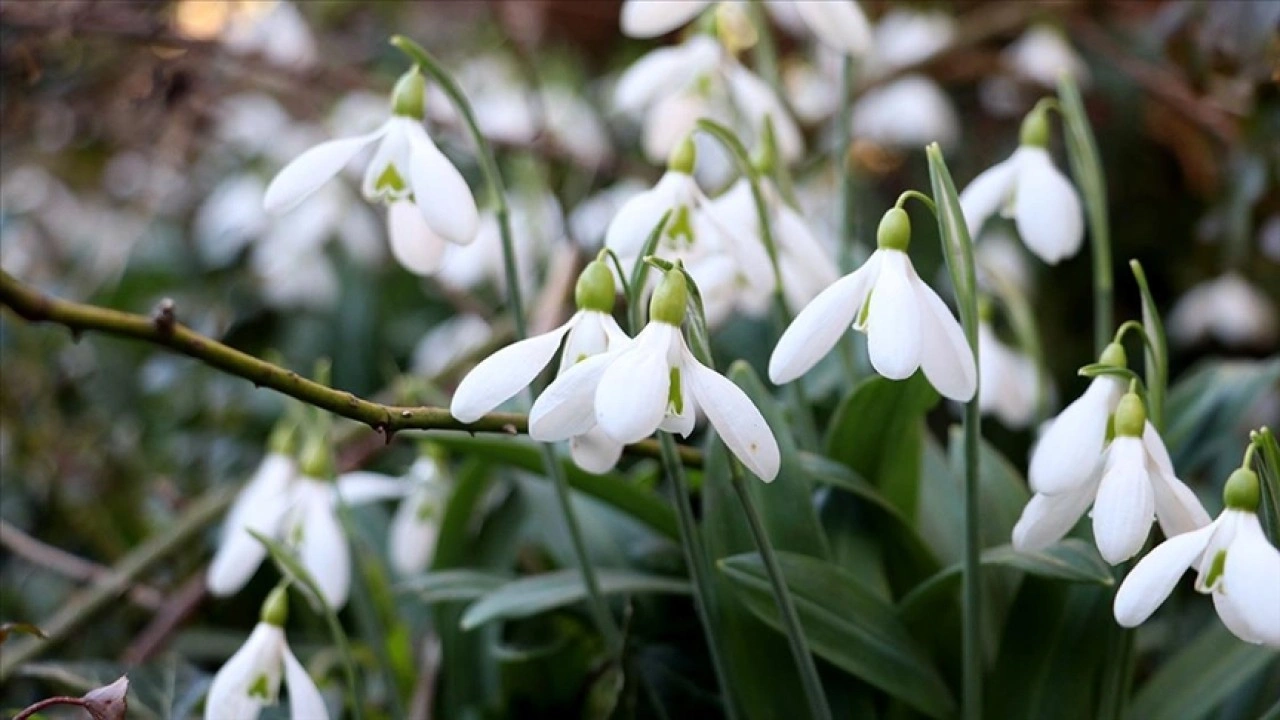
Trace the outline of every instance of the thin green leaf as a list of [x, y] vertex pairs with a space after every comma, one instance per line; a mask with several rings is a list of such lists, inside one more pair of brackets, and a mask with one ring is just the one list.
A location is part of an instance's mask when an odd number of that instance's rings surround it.
[[396, 589], [403, 593], [415, 593], [427, 604], [449, 601], [471, 601], [495, 590], [511, 580], [510, 575], [466, 569], [433, 571], [401, 582]]
[[971, 239], [955, 187], [939, 146], [934, 142], [927, 149], [932, 196], [936, 206], [937, 221], [946, 261], [955, 292], [960, 318], [968, 341], [976, 356], [977, 331], [978, 321], [977, 292]]
[[1242, 642], [1223, 627], [1215, 618], [1198, 637], [1163, 664], [1135, 696], [1130, 708], [1129, 717], [1147, 720], [1194, 720], [1205, 716], [1245, 686], [1259, 673], [1280, 658], [1280, 650]]
[[1261, 481], [1262, 501], [1261, 516], [1272, 543], [1280, 546], [1280, 445], [1270, 427], [1264, 427], [1255, 433], [1252, 440], [1259, 449], [1261, 462], [1258, 472]]
[[1131, 260], [1129, 265], [1141, 292], [1142, 304], [1142, 321], [1148, 342], [1144, 344], [1145, 362], [1145, 371], [1149, 419], [1158, 431], [1163, 431], [1165, 426], [1164, 408], [1168, 382], [1168, 354], [1166, 334], [1141, 264], [1136, 260]]
[[[567, 569], [512, 581], [485, 595], [466, 609], [459, 626], [464, 630], [470, 630], [496, 620], [528, 617], [576, 603], [586, 598], [586, 589], [578, 570]], [[601, 592], [606, 595], [648, 593], [689, 594], [690, 586], [686, 580], [627, 571], [601, 568], [598, 572]]]
[[629, 324], [632, 334], [637, 333], [643, 327], [645, 318], [645, 308], [643, 302], [645, 289], [650, 268], [644, 258], [653, 255], [661, 238], [671, 214], [669, 209], [660, 219], [648, 236], [633, 267], [628, 284], [629, 294], [626, 299]]

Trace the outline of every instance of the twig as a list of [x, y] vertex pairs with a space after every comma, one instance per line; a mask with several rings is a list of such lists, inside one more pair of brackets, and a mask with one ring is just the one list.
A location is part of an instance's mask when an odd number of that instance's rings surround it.
[[[404, 430], [455, 430], [515, 435], [527, 432], [527, 415], [494, 411], [473, 423], [463, 423], [452, 417], [447, 408], [428, 406], [406, 407], [376, 403], [304, 378], [296, 372], [277, 366], [204, 336], [177, 321], [159, 326], [154, 318], [54, 298], [43, 294], [0, 269], [0, 302], [31, 323], [48, 322], [63, 325], [77, 335], [85, 331], [96, 331], [152, 343], [201, 361], [213, 367], [341, 416], [364, 423], [390, 440], [395, 433]], [[632, 454], [650, 457], [661, 457], [656, 441], [647, 440], [627, 447]], [[694, 447], [680, 446], [680, 458], [687, 466], [701, 466], [703, 456]]]
[[[112, 570], [40, 541], [7, 522], [0, 520], [0, 545], [37, 566], [79, 582], [104, 582], [112, 576]], [[132, 602], [142, 608], [153, 611], [157, 610], [164, 604], [164, 596], [159, 590], [144, 584], [133, 584], [127, 595]]]
[[69, 705], [78, 706], [84, 708], [86, 704], [85, 700], [81, 698], [66, 696], [58, 696], [43, 699], [21, 711], [13, 717], [13, 720], [25, 720], [48, 708], [59, 705]]

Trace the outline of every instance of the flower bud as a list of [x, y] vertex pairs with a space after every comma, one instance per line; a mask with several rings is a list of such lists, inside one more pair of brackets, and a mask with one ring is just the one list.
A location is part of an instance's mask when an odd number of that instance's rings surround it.
[[302, 474], [308, 477], [319, 479], [328, 479], [333, 477], [334, 470], [331, 450], [324, 433], [314, 432], [308, 437], [301, 454], [300, 463], [300, 469]]
[[1256, 512], [1260, 503], [1260, 484], [1257, 474], [1250, 469], [1242, 467], [1235, 470], [1229, 477], [1224, 487], [1224, 502], [1227, 508], [1252, 512]]
[[1044, 106], [1038, 105], [1025, 116], [1020, 129], [1020, 145], [1043, 148], [1048, 146], [1050, 134], [1047, 112]]
[[577, 306], [580, 310], [591, 310], [606, 313], [611, 313], [614, 305], [616, 292], [613, 273], [602, 260], [594, 260], [588, 264], [580, 274], [575, 289], [575, 299]]
[[411, 70], [402, 75], [395, 84], [392, 94], [392, 110], [395, 115], [409, 117], [419, 121], [425, 117], [425, 80], [415, 65]]
[[1099, 356], [1098, 363], [1101, 364], [1119, 368], [1127, 368], [1127, 353], [1121, 344], [1113, 342], [1105, 347], [1103, 352]]
[[261, 622], [279, 627], [283, 627], [287, 621], [288, 613], [288, 602], [287, 589], [283, 586], [278, 586], [269, 593], [261, 608], [260, 615]]
[[1142, 437], [1147, 418], [1145, 407], [1140, 397], [1136, 393], [1130, 392], [1121, 397], [1114, 415], [1114, 432], [1116, 437]]
[[765, 176], [773, 175], [777, 162], [777, 144], [772, 117], [766, 114], [765, 116], [758, 149], [752, 158], [752, 164], [758, 173]]
[[688, 292], [687, 285], [683, 272], [677, 268], [666, 272], [652, 295], [650, 302], [650, 319], [679, 327], [684, 318]]
[[897, 250], [905, 252], [909, 246], [911, 233], [911, 229], [909, 217], [903, 208], [894, 207], [887, 211], [880, 222], [877, 232], [877, 244], [879, 248]]
[[696, 146], [691, 136], [687, 136], [671, 152], [668, 162], [668, 170], [688, 175], [693, 173], [696, 162]]

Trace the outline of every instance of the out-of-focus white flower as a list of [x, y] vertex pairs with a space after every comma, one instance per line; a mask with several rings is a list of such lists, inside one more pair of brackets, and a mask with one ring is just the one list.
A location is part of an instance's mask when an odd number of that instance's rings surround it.
[[[530, 189], [508, 195], [511, 228], [520, 286], [526, 294], [532, 294], [538, 267], [543, 263], [553, 247], [564, 238], [564, 221], [562, 208], [554, 195], [547, 191]], [[481, 213], [475, 242], [464, 246], [451, 245], [447, 248], [436, 277], [446, 285], [471, 290], [486, 284], [505, 290], [506, 284], [504, 257], [500, 229], [496, 216], [491, 210]]]
[[989, 322], [980, 322], [978, 337], [980, 363], [979, 406], [983, 413], [994, 414], [1007, 426], [1013, 428], [1025, 427], [1033, 421], [1040, 394], [1040, 374], [1031, 358], [1000, 341]]
[[[794, 30], [804, 27], [820, 41], [834, 50], [858, 56], [866, 51], [871, 41], [870, 25], [858, 4], [852, 0], [804, 0], [799, 2], [782, 3], [770, 1], [765, 6], [770, 13], [781, 20], [780, 24]], [[631, 37], [648, 38], [664, 35], [690, 22], [704, 10], [716, 4], [733, 7], [739, 3], [729, 2], [716, 3], [711, 0], [624, 0], [620, 20], [623, 34]]]
[[1056, 88], [1060, 76], [1065, 73], [1073, 76], [1080, 85], [1085, 86], [1090, 82], [1088, 68], [1069, 43], [1064, 33], [1058, 28], [1038, 23], [1027, 30], [1002, 53], [1002, 61], [1019, 77], [1050, 89]]
[[855, 137], [864, 138], [882, 145], [904, 149], [920, 148], [935, 140], [946, 149], [954, 146], [959, 136], [959, 122], [951, 101], [935, 82], [923, 75], [908, 75], [882, 86], [871, 89], [857, 101], [853, 110], [851, 129]]
[[304, 17], [294, 4], [285, 0], [265, 0], [260, 2], [245, 3], [246, 11], [231, 13], [222, 33], [222, 42], [236, 52], [261, 55], [273, 64], [287, 67], [304, 68], [314, 65], [318, 54], [315, 39]]
[[1188, 567], [1197, 570], [1196, 591], [1211, 595], [1220, 619], [1231, 632], [1246, 642], [1280, 647], [1280, 552], [1268, 542], [1257, 516], [1260, 493], [1258, 477], [1250, 468], [1239, 468], [1228, 480], [1224, 493], [1226, 507], [1216, 520], [1196, 531], [1170, 537], [1141, 560], [1127, 576], [1116, 593], [1113, 610], [1117, 622], [1124, 627], [1134, 627], [1145, 621], [1164, 601]]
[[829, 352], [850, 327], [867, 333], [871, 364], [879, 374], [896, 381], [908, 378], [919, 369], [942, 395], [958, 401], [969, 401], [977, 389], [977, 371], [973, 355], [958, 322], [937, 294], [919, 279], [906, 252], [910, 238], [910, 225], [905, 212], [894, 207], [882, 219], [878, 233], [878, 248], [860, 268], [819, 293], [798, 315], [779, 340], [769, 361], [769, 376], [776, 385], [801, 377]]
[[204, 720], [256, 720], [263, 709], [277, 703], [281, 681], [287, 686], [291, 720], [328, 720], [328, 710], [316, 685], [289, 647], [283, 629], [287, 616], [287, 599], [285, 588], [276, 588], [263, 604], [260, 620], [246, 641], [216, 673], [211, 683], [205, 704]]
[[462, 314], [450, 318], [434, 326], [424, 336], [415, 348], [411, 365], [414, 374], [428, 378], [435, 378], [447, 369], [473, 355], [490, 342], [494, 333], [488, 322], [478, 315]]
[[266, 455], [253, 476], [241, 491], [231, 507], [225, 520], [222, 539], [209, 568], [207, 579], [210, 591], [215, 595], [229, 595], [239, 590], [249, 579], [266, 556], [266, 548], [249, 534], [249, 530], [269, 536], [276, 535], [283, 516], [288, 510], [288, 490], [298, 473], [296, 462], [287, 452], [273, 450]]
[[1277, 315], [1275, 306], [1265, 293], [1255, 287], [1235, 271], [1230, 271], [1216, 278], [1193, 287], [1176, 303], [1169, 321], [1170, 334], [1181, 344], [1190, 345], [1211, 338], [1226, 346], [1269, 346], [1275, 342], [1277, 333]]
[[976, 239], [974, 250], [977, 279], [980, 286], [990, 291], [999, 291], [1002, 282], [1006, 282], [1023, 295], [1029, 295], [1033, 289], [1031, 269], [1025, 255], [1025, 251], [1008, 228], [1001, 225], [988, 224]]
[[399, 505], [391, 522], [388, 551], [392, 568], [402, 576], [414, 575], [427, 569], [433, 557], [440, 524], [449, 494], [447, 472], [439, 459], [425, 455], [418, 458], [401, 481], [410, 484], [411, 489]]
[[943, 12], [918, 12], [894, 8], [877, 21], [874, 32], [874, 50], [867, 58], [867, 72], [874, 75], [922, 62], [946, 48], [953, 42], [955, 34], [955, 23], [953, 17]]
[[647, 189], [645, 183], [633, 178], [625, 178], [601, 190], [581, 201], [570, 213], [568, 219], [569, 235], [580, 247], [588, 251], [595, 251], [602, 246], [608, 226], [621, 207], [629, 200]]

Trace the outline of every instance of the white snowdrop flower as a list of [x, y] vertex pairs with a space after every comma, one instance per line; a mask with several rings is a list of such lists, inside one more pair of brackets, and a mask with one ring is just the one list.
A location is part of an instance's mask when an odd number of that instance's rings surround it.
[[426, 570], [432, 560], [446, 501], [449, 494], [446, 471], [439, 459], [425, 453], [415, 461], [403, 479], [411, 488], [399, 505], [390, 525], [388, 550], [391, 567], [401, 576], [415, 575]]
[[612, 219], [626, 202], [648, 189], [645, 184], [635, 178], [625, 178], [601, 190], [581, 201], [570, 213], [568, 219], [569, 234], [580, 247], [592, 253], [603, 245], [605, 234]]
[[1201, 283], [1184, 294], [1175, 305], [1169, 320], [1169, 332], [1180, 344], [1189, 345], [1211, 338], [1226, 346], [1269, 346], [1275, 342], [1277, 333], [1277, 314], [1275, 305], [1267, 296], [1235, 271], [1229, 271], [1214, 279]]
[[207, 581], [210, 592], [215, 595], [230, 595], [242, 588], [266, 557], [266, 548], [250, 534], [250, 530], [269, 537], [276, 537], [288, 507], [289, 490], [298, 472], [297, 464], [289, 453], [288, 445], [293, 440], [277, 432], [272, 439], [272, 447], [232, 505], [225, 520], [219, 545], [208, 570]]
[[1024, 295], [1029, 295], [1033, 289], [1033, 276], [1024, 249], [1008, 227], [1002, 224], [993, 225], [989, 224], [976, 239], [974, 246], [976, 278], [980, 287], [993, 292], [998, 292], [1002, 283], [1007, 283]]
[[621, 11], [620, 21], [621, 29], [624, 35], [636, 38], [651, 38], [666, 34], [688, 23], [713, 4], [713, 0], [624, 0]]
[[980, 173], [960, 194], [961, 205], [972, 236], [977, 237], [985, 222], [997, 213], [1012, 218], [1020, 236], [1029, 249], [1047, 263], [1054, 264], [1077, 253], [1083, 243], [1084, 221], [1081, 201], [1070, 181], [1057, 169], [1047, 149], [1049, 130], [1044, 106], [1038, 106], [1026, 116], [1022, 126], [1020, 146], [1010, 158]]
[[[1039, 494], [1057, 495], [1081, 488], [1096, 474], [1106, 441], [1108, 422], [1125, 392], [1124, 380], [1104, 373], [1094, 378], [1084, 393], [1071, 403], [1048, 424], [1032, 451], [1029, 463], [1028, 480], [1032, 490]], [[1127, 357], [1122, 345], [1113, 342], [1106, 347], [1099, 357], [1099, 364], [1120, 368], [1127, 368]]]
[[1031, 27], [1002, 53], [1002, 61], [1020, 77], [1049, 89], [1055, 89], [1061, 75], [1068, 74], [1075, 78], [1080, 85], [1085, 86], [1090, 80], [1087, 66], [1071, 46], [1060, 29], [1044, 24], [1039, 24]]
[[1091, 504], [1094, 536], [1100, 554], [1109, 564], [1118, 564], [1136, 555], [1145, 543], [1153, 520], [1158, 520], [1163, 531], [1169, 537], [1193, 531], [1209, 523], [1209, 517], [1192, 491], [1176, 477], [1171, 460], [1159, 435], [1147, 420], [1141, 398], [1129, 392], [1120, 401], [1114, 415], [1115, 437], [1104, 451], [1100, 469], [1083, 450], [1074, 459], [1075, 463], [1096, 468], [1083, 484], [1054, 495], [1037, 493], [1027, 505], [1013, 530], [1013, 547], [1023, 551], [1042, 549], [1059, 540], [1070, 530]]
[[226, 143], [239, 152], [246, 155], [268, 154], [274, 157], [273, 152], [279, 146], [279, 137], [292, 132], [293, 123], [285, 109], [272, 97], [264, 93], [254, 92], [228, 96], [220, 102], [216, 111], [214, 133], [220, 142]]
[[264, 232], [268, 219], [261, 206], [261, 201], [264, 185], [254, 174], [245, 173], [227, 177], [216, 186], [196, 211], [193, 226], [196, 248], [203, 261], [211, 267], [225, 267], [233, 262], [237, 255], [252, 241]]
[[[474, 422], [526, 388], [550, 362], [564, 341], [557, 376], [563, 376], [572, 368], [597, 356], [617, 351], [631, 341], [611, 316], [616, 294], [612, 271], [602, 260], [596, 260], [588, 264], [578, 279], [575, 295], [579, 310], [564, 324], [546, 333], [517, 342], [495, 353], [477, 365], [458, 385], [450, 405], [450, 413], [461, 422]], [[596, 433], [590, 434], [594, 422], [558, 439], [570, 439], [570, 451], [575, 463], [589, 472], [602, 473], [612, 468], [620, 456], [623, 444]]]
[[968, 401], [977, 389], [977, 371], [974, 357], [959, 324], [939, 296], [918, 277], [906, 252], [910, 239], [910, 224], [906, 212], [894, 207], [886, 213], [878, 228], [878, 248], [859, 269], [835, 282], [805, 307], [782, 335], [769, 361], [769, 376], [776, 385], [792, 381], [807, 372], [832, 349], [849, 327], [866, 332], [871, 364], [879, 374], [896, 381], [908, 378], [919, 369], [940, 393], [953, 400]]
[[918, 12], [894, 8], [878, 19], [874, 31], [874, 50], [866, 60], [866, 72], [876, 75], [925, 61], [945, 49], [953, 42], [955, 35], [955, 22], [953, 17], [943, 12]]
[[243, 10], [230, 15], [222, 33], [221, 41], [235, 52], [247, 54], [259, 54], [273, 64], [287, 67], [306, 68], [314, 65], [318, 56], [316, 41], [303, 15], [293, 3], [282, 0], [269, 0], [265, 2], [242, 3]]
[[1260, 495], [1258, 476], [1245, 466], [1232, 473], [1224, 490], [1225, 508], [1215, 521], [1199, 530], [1171, 537], [1147, 554], [1127, 576], [1116, 593], [1113, 606], [1114, 616], [1120, 625], [1133, 628], [1145, 621], [1164, 601], [1188, 567], [1197, 571], [1196, 590], [1211, 595], [1220, 619], [1231, 632], [1246, 642], [1280, 648], [1280, 552], [1268, 542], [1257, 517]]
[[340, 172], [355, 155], [377, 142], [376, 149], [363, 178], [362, 191], [366, 199], [388, 205], [388, 230], [393, 251], [409, 270], [423, 274], [435, 268], [445, 248], [441, 240], [464, 246], [475, 238], [479, 218], [473, 197], [462, 175], [437, 148], [422, 126], [425, 82], [415, 68], [400, 79], [393, 94], [393, 115], [378, 129], [362, 136], [325, 142], [305, 152], [280, 171], [267, 188], [263, 205], [271, 212], [281, 212], [296, 205]]
[[577, 162], [588, 168], [601, 168], [613, 160], [613, 145], [606, 126], [594, 107], [570, 88], [557, 86], [542, 88], [541, 100], [545, 130], [555, 143]]
[[432, 327], [419, 342], [414, 350], [411, 365], [414, 374], [427, 378], [435, 378], [448, 369], [474, 355], [487, 345], [493, 337], [493, 331], [486, 319], [474, 314], [462, 314], [448, 319]]
[[[807, 0], [786, 4], [771, 2], [766, 5], [771, 14], [782, 14], [784, 22], [797, 19], [821, 42], [837, 51], [859, 56], [871, 45], [871, 27], [858, 4], [850, 0]], [[630, 37], [651, 38], [666, 34], [688, 23], [711, 5], [732, 6], [736, 3], [717, 3], [710, 0], [624, 0], [620, 20], [623, 34]]]
[[686, 436], [694, 429], [697, 410], [701, 410], [733, 454], [751, 471], [766, 482], [774, 480], [780, 467], [778, 444], [764, 418], [741, 389], [693, 357], [679, 328], [684, 318], [688, 290], [682, 270], [676, 269], [667, 272], [650, 300], [650, 322], [632, 342], [586, 358], [561, 374], [538, 398], [529, 415], [530, 434], [535, 440], [549, 442], [581, 435], [597, 425], [603, 436], [623, 444], [635, 443], [660, 429]]
[[979, 325], [978, 340], [980, 363], [979, 408], [985, 414], [993, 414], [1008, 427], [1016, 428], [1026, 427], [1033, 420], [1040, 396], [1040, 374], [1031, 358], [1002, 342], [996, 335], [990, 323], [984, 320]]
[[803, 60], [790, 59], [783, 62], [781, 73], [781, 81], [789, 105], [799, 119], [806, 124], [815, 124], [829, 117], [835, 113], [839, 102], [838, 83], [834, 82], [832, 73], [825, 72], [825, 69]]
[[264, 708], [277, 704], [282, 679], [287, 689], [291, 720], [328, 720], [328, 710], [315, 683], [290, 649], [282, 627], [287, 619], [287, 590], [278, 586], [262, 605], [261, 619], [245, 642], [215, 674], [206, 697], [204, 713], [205, 720], [256, 720]]
[[854, 107], [851, 120], [851, 131], [855, 137], [868, 139], [882, 145], [903, 149], [916, 149], [936, 140], [944, 148], [954, 147], [959, 137], [959, 120], [954, 107], [944, 91], [931, 79], [919, 74], [906, 76], [870, 90], [858, 99]]
[[[562, 208], [552, 193], [543, 190], [508, 194], [509, 215], [519, 284], [526, 294], [534, 295], [539, 278], [537, 271], [553, 247], [564, 239], [564, 221]], [[505, 292], [506, 282], [504, 254], [500, 228], [496, 215], [491, 209], [481, 213], [475, 241], [468, 245], [449, 245], [435, 277], [447, 286], [469, 290], [473, 290], [487, 285]]]

